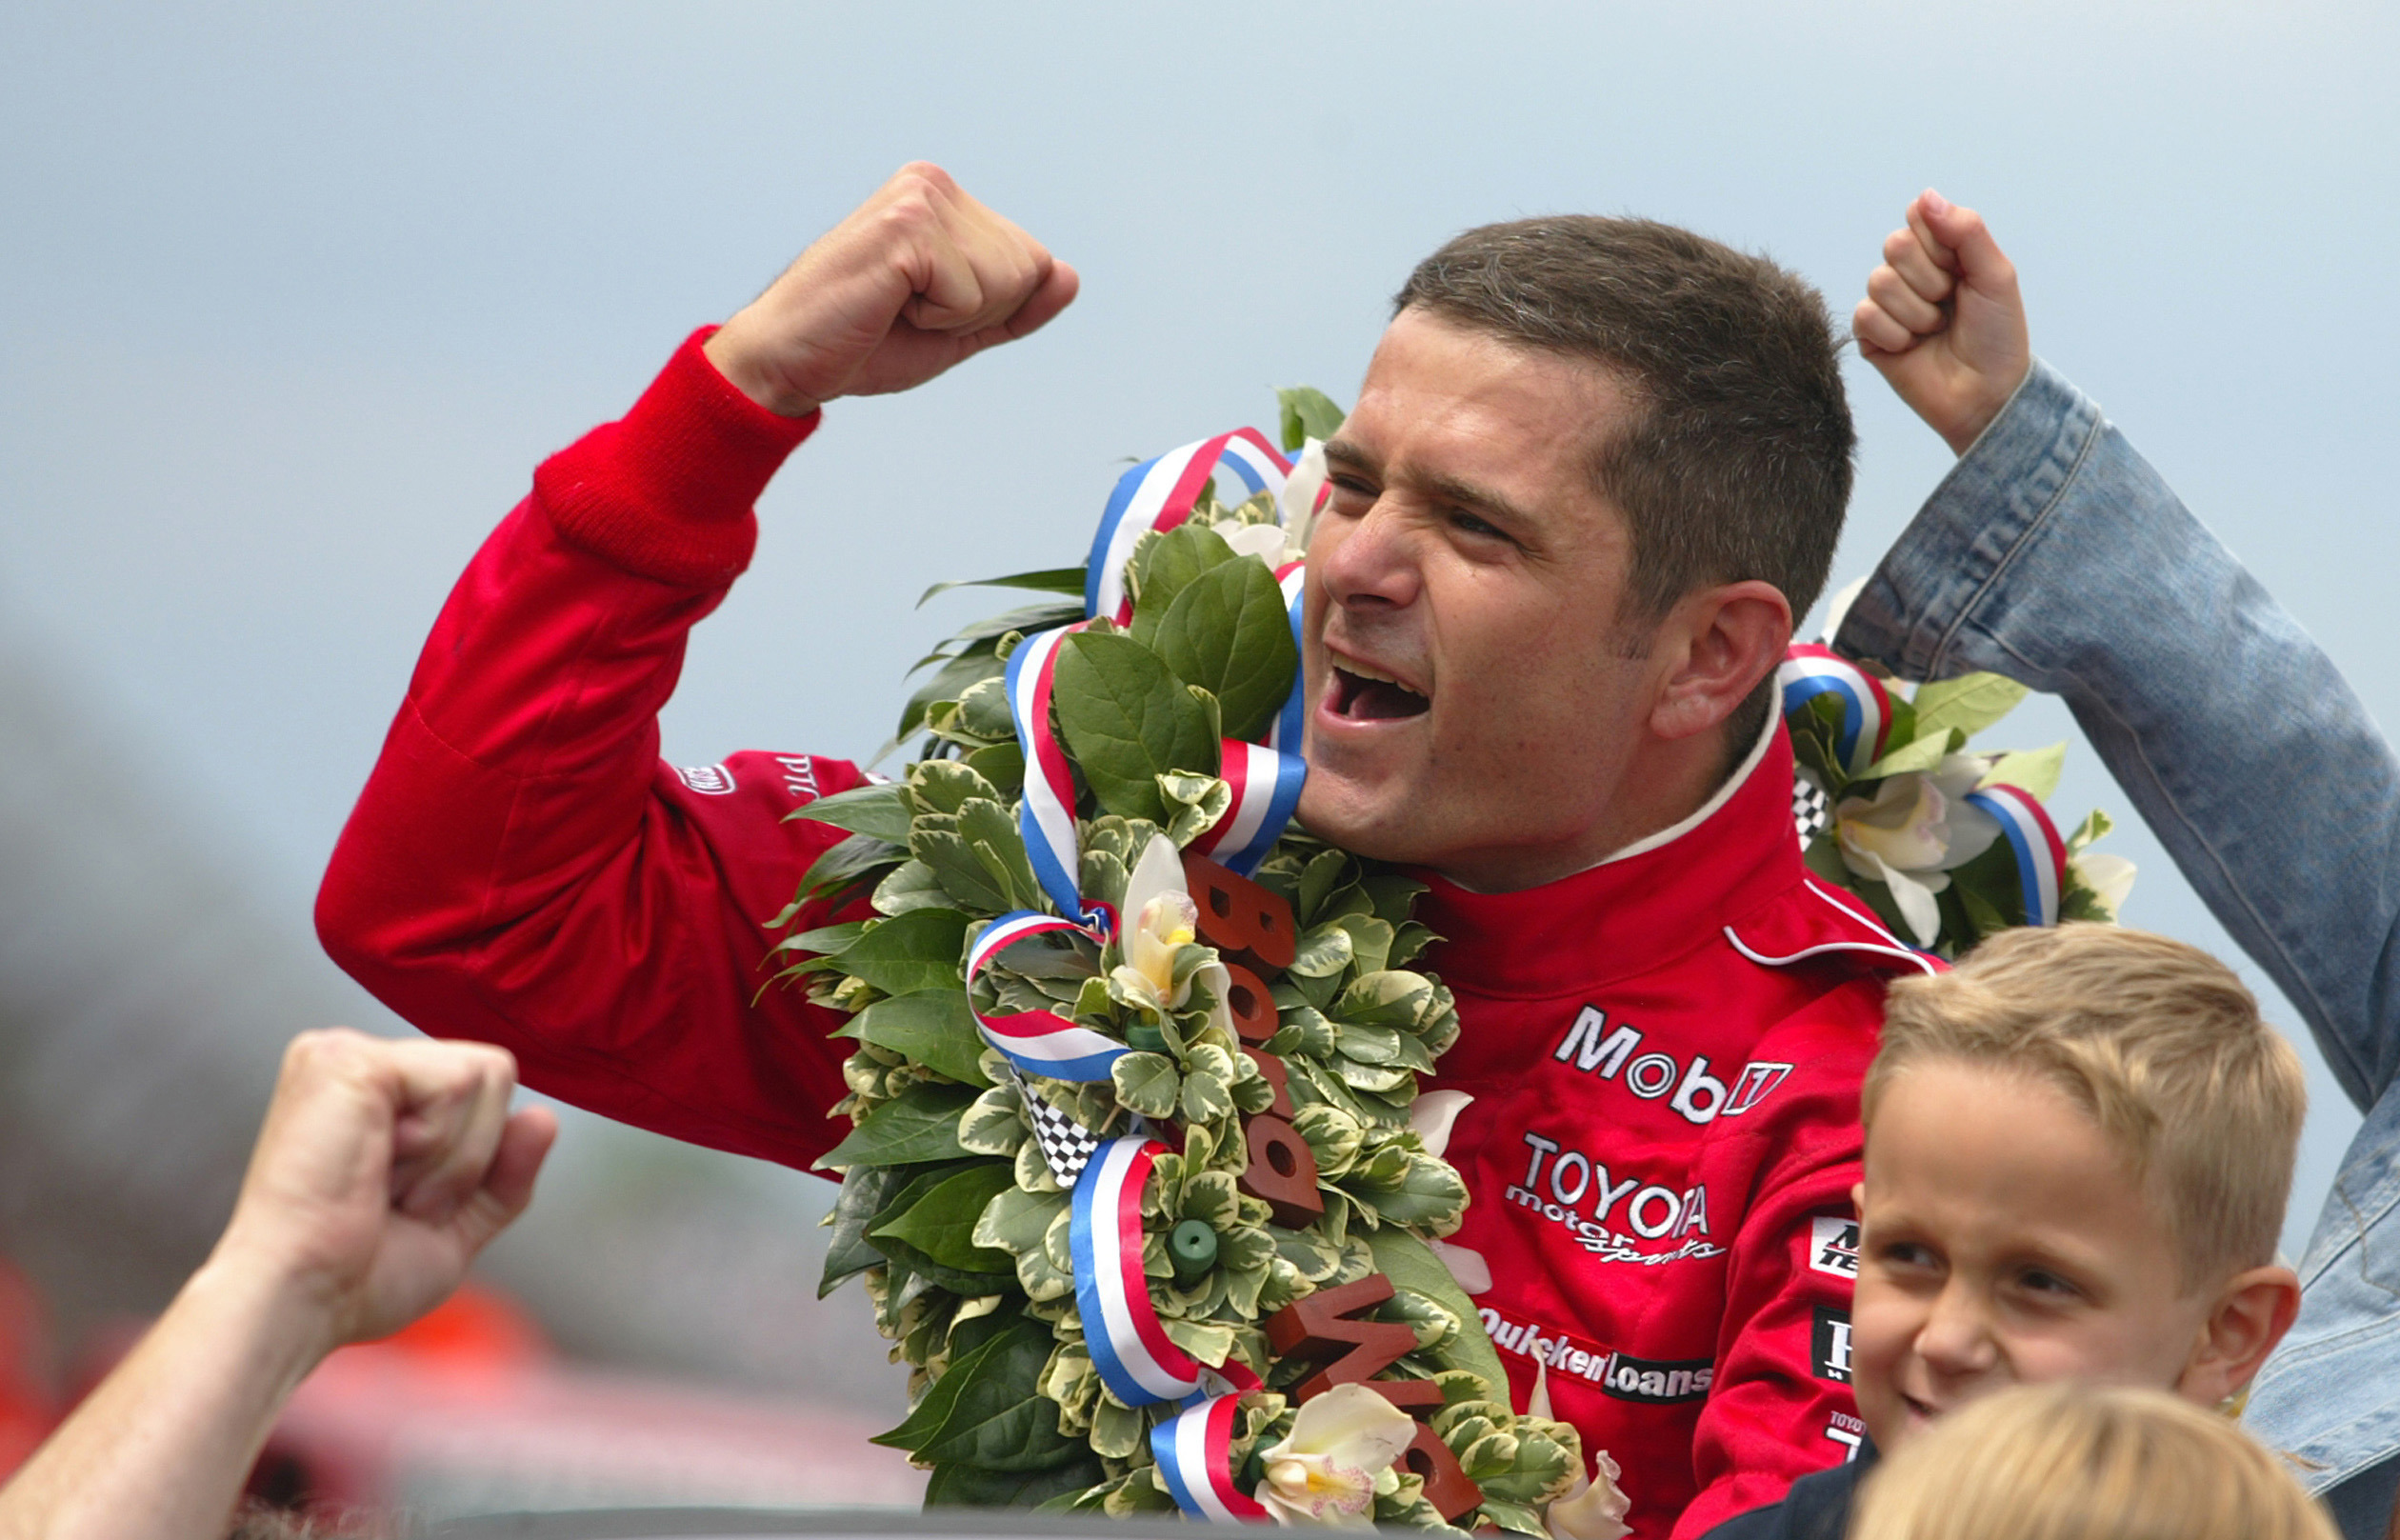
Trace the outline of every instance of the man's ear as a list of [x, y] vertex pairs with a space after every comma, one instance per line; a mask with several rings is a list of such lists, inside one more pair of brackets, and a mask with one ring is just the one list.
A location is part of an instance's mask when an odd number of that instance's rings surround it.
[[1660, 739], [1676, 740], [1705, 732], [1726, 721], [1782, 661], [1793, 631], [1789, 601], [1779, 590], [1762, 580], [1747, 580], [1702, 590], [1681, 600], [1659, 630], [1659, 641], [1669, 645], [1654, 651], [1667, 665], [1649, 722], [1652, 731]]
[[2200, 1330], [2176, 1390], [2188, 1398], [2211, 1408], [2242, 1390], [2290, 1327], [2299, 1308], [2300, 1287], [2291, 1269], [2275, 1265], [2247, 1270], [2227, 1282]]

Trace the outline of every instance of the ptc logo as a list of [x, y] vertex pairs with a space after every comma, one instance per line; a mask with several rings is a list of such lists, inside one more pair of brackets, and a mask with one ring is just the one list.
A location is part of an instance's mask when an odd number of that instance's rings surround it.
[[722, 795], [731, 793], [735, 789], [735, 781], [730, 771], [724, 765], [679, 769], [677, 775], [693, 792], [706, 795]]
[[1851, 1322], [1847, 1312], [1820, 1306], [1814, 1308], [1812, 1333], [1812, 1366], [1815, 1377], [1846, 1384], [1851, 1381]]

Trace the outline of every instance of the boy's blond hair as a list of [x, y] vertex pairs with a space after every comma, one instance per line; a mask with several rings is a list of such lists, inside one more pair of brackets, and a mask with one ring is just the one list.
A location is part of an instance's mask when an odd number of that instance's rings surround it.
[[1945, 1415], [1867, 1479], [1849, 1540], [2337, 1540], [2334, 1526], [2274, 1457], [2224, 1418], [2163, 1391], [2055, 1383], [2007, 1390]]
[[2161, 935], [2095, 923], [2010, 930], [1985, 942], [1950, 973], [1896, 982], [1889, 992], [1882, 1046], [1865, 1079], [1861, 1113], [1870, 1128], [1882, 1093], [1915, 1062], [1943, 1059], [2016, 1071], [2054, 1086], [2088, 1112], [2141, 1179], [2177, 1249], [2187, 1290], [2273, 1261], [2307, 1101], [2302, 1071], [2293, 1049], [2261, 1020], [2254, 998], [2229, 968], [2200, 950]]

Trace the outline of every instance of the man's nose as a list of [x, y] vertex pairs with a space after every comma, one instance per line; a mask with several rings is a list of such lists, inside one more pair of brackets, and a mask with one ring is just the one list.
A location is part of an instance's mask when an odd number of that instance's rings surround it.
[[1988, 1370], [1998, 1361], [1997, 1346], [1988, 1314], [1970, 1288], [1954, 1280], [1942, 1290], [1916, 1338], [1915, 1349], [1930, 1369], [1947, 1377], [1971, 1378]]
[[1354, 611], [1404, 608], [1417, 597], [1421, 580], [1415, 538], [1388, 493], [1359, 514], [1321, 516], [1309, 551], [1309, 571], [1323, 585], [1330, 602]]

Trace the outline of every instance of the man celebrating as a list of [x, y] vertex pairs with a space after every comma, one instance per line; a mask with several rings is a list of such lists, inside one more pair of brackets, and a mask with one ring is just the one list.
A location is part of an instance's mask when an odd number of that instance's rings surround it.
[[[1420, 909], [1465, 1024], [1439, 1083], [1475, 1095], [1448, 1146], [1475, 1200], [1457, 1240], [1491, 1275], [1476, 1300], [1524, 1402], [1537, 1392], [1624, 1467], [1637, 1533], [1696, 1535], [1855, 1447], [1848, 1371], [1849, 1192], [1858, 1174], [1857, 1094], [1889, 971], [1930, 967], [1803, 868], [1791, 823], [1791, 757], [1770, 697], [1792, 620], [1823, 585], [1850, 487], [1852, 434], [1821, 299], [1767, 262], [1646, 221], [1565, 218], [1484, 228], [1454, 239], [1410, 277], [1350, 418], [1327, 449], [1332, 490], [1310, 544], [1303, 661], [1310, 775], [1299, 816], [1315, 835], [1415, 870], [1432, 885]], [[838, 1137], [822, 1114], [844, 1094], [834, 1014], [761, 983], [772, 917], [836, 830], [785, 815], [863, 777], [847, 762], [758, 752], [681, 773], [658, 764], [655, 715], [672, 689], [687, 636], [750, 558], [757, 493], [834, 397], [903, 390], [1052, 319], [1074, 296], [1075, 272], [928, 165], [899, 174], [723, 328], [689, 341], [630, 413], [544, 463], [531, 494], [484, 547], [446, 606], [321, 893], [318, 924], [332, 955], [405, 1016], [512, 1049], [530, 1086], [670, 1134], [804, 1168]]]

